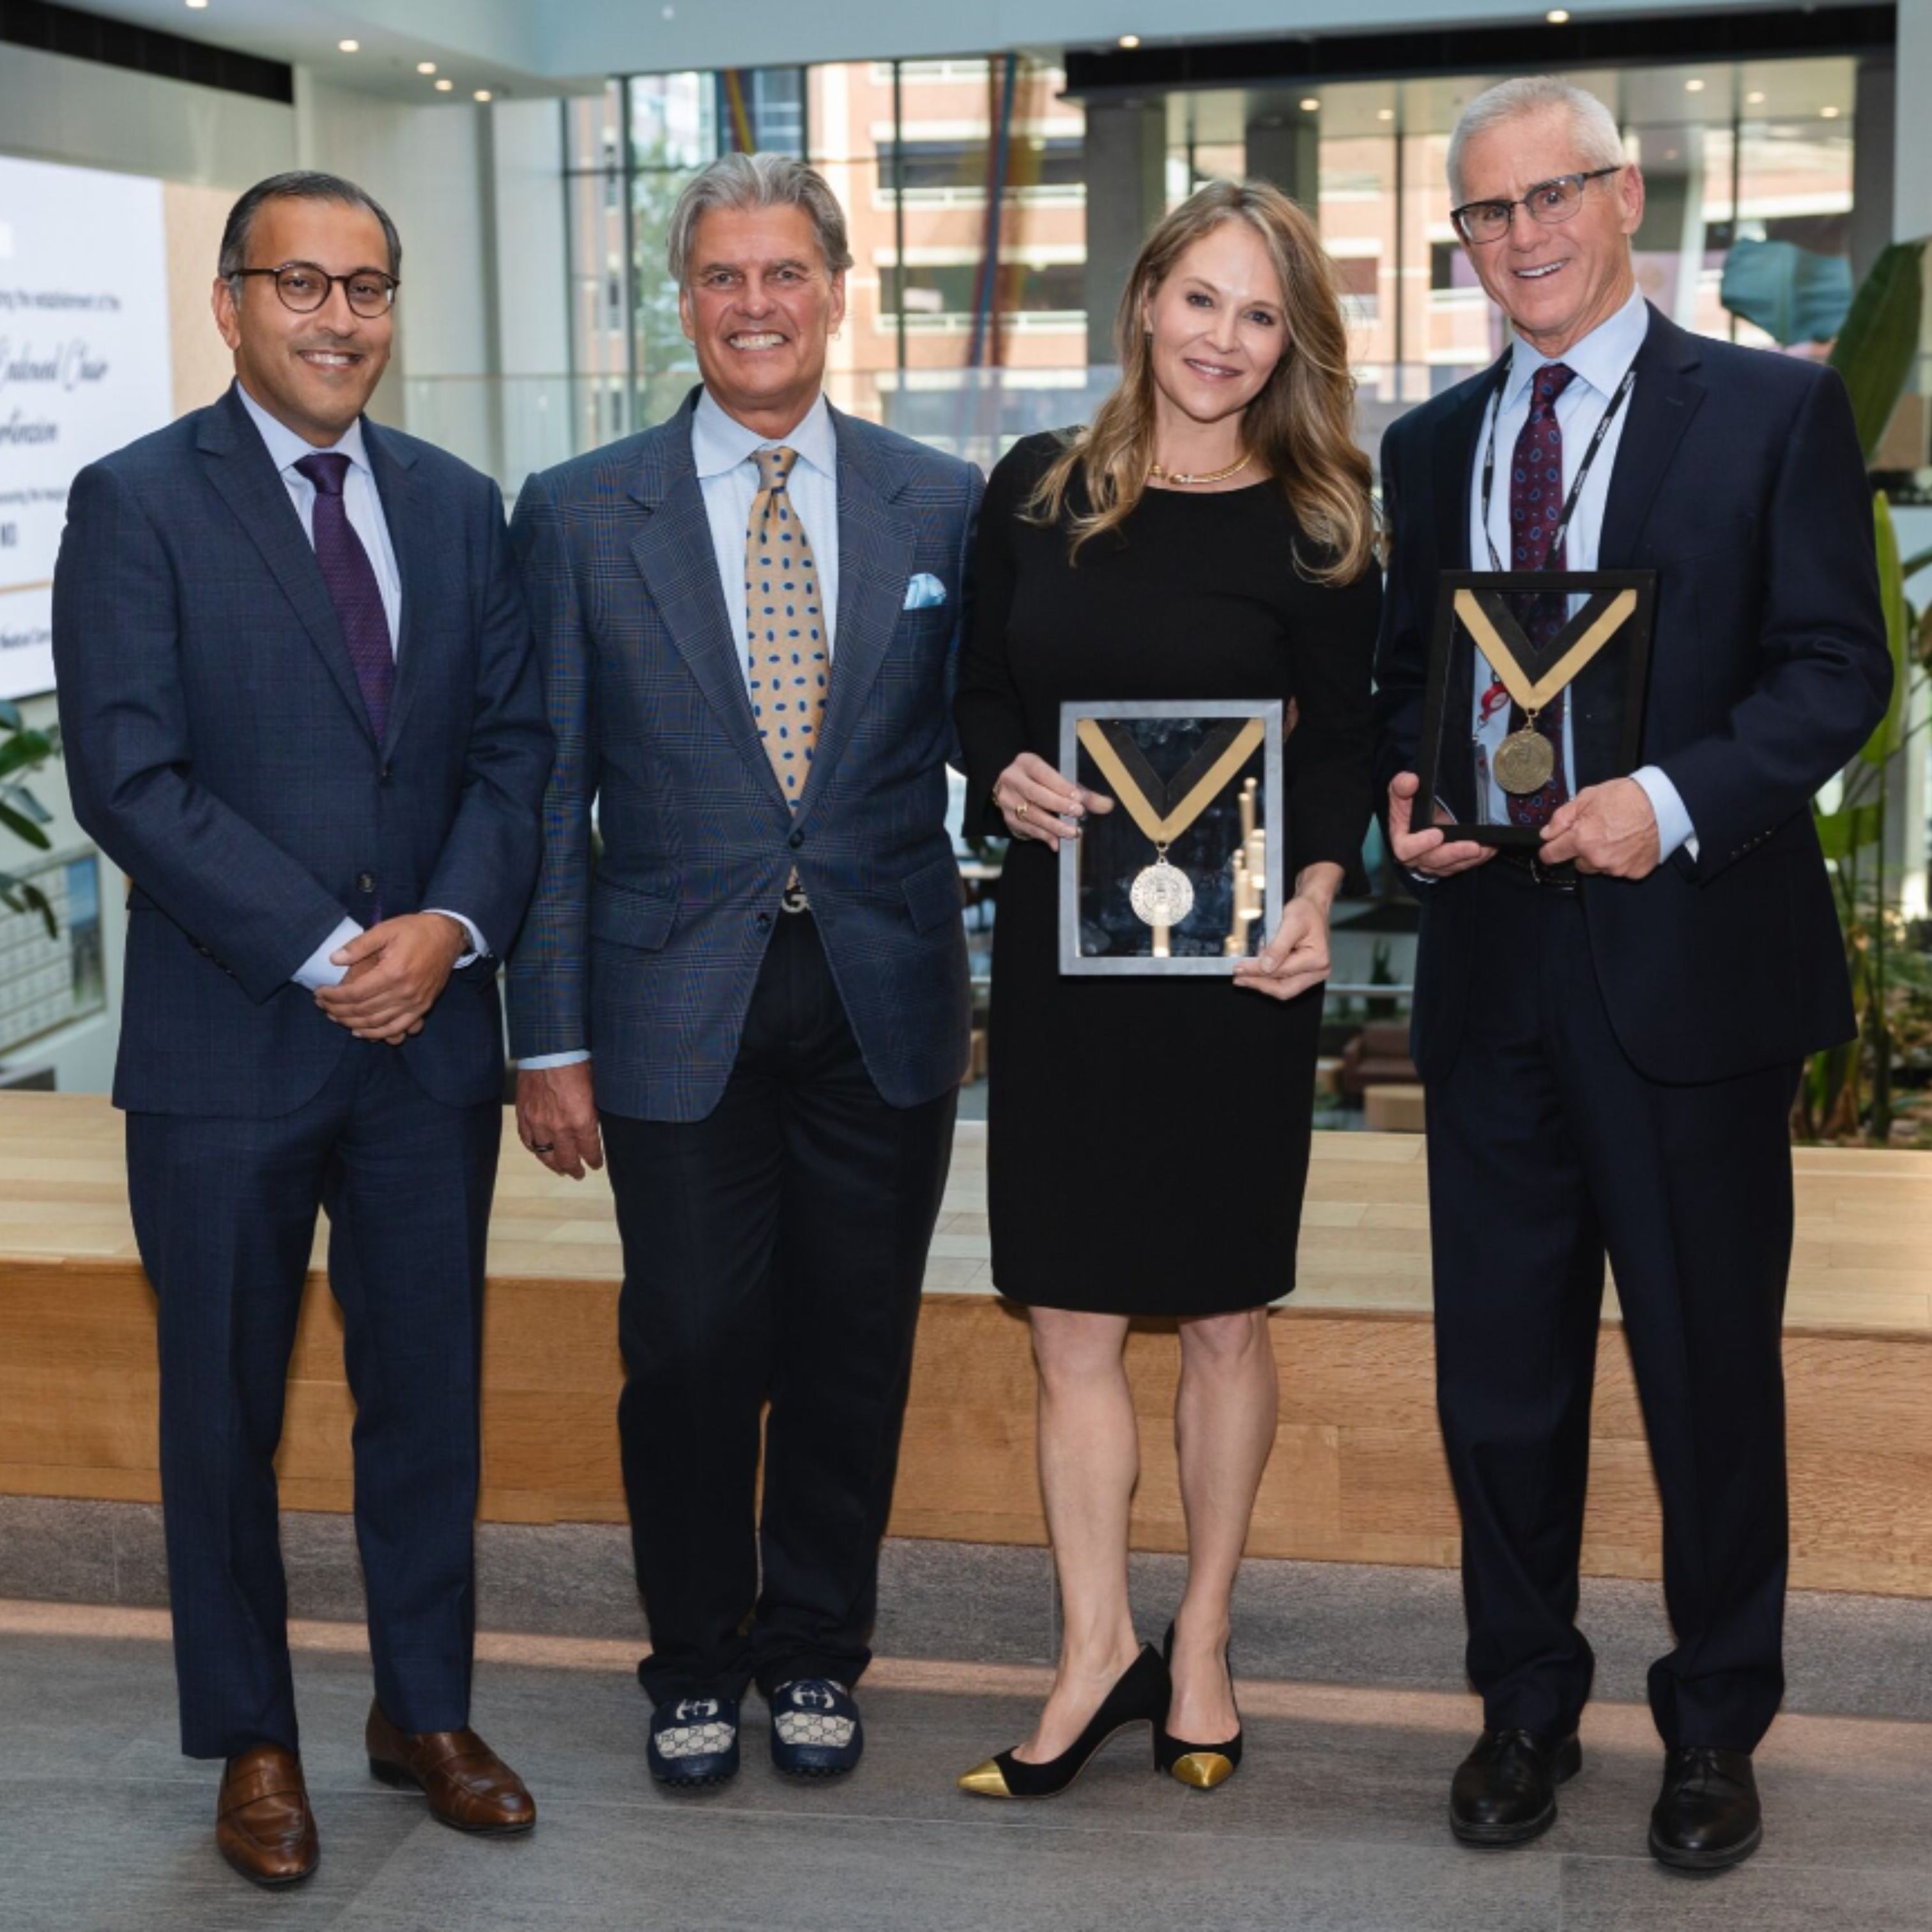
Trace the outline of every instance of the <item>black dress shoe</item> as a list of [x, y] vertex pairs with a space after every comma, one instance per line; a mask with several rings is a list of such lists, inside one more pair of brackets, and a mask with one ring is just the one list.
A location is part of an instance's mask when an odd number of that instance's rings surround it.
[[1662, 1790], [1652, 1817], [1648, 1845], [1654, 1858], [1670, 1868], [1690, 1873], [1713, 1874], [1740, 1863], [1758, 1848], [1762, 1837], [1762, 1814], [1750, 1756], [1747, 1752], [1708, 1746], [1673, 1748], [1666, 1752]]
[[[1164, 1720], [1156, 1726], [1155, 1737], [1156, 1768], [1191, 1788], [1209, 1792], [1226, 1781], [1239, 1766], [1243, 1756], [1243, 1732], [1237, 1708], [1237, 1727], [1231, 1739], [1210, 1744], [1186, 1742], [1171, 1734]], [[1163, 1646], [1162, 1660], [1171, 1667], [1176, 1627], [1170, 1623]], [[1228, 1672], [1232, 1701], [1233, 1690], [1230, 1654], [1224, 1648], [1224, 1666]]]
[[1556, 1819], [1556, 1787], [1575, 1776], [1581, 1767], [1580, 1749], [1575, 1732], [1555, 1738], [1520, 1730], [1486, 1730], [1454, 1777], [1449, 1816], [1454, 1835], [1461, 1842], [1477, 1846], [1504, 1847], [1524, 1844], [1546, 1832]]

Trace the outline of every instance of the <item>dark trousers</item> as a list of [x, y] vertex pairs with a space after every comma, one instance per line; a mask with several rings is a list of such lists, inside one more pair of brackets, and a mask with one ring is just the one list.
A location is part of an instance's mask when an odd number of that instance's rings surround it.
[[319, 1094], [290, 1115], [266, 1119], [130, 1114], [127, 1131], [130, 1196], [141, 1256], [158, 1298], [161, 1476], [184, 1751], [196, 1757], [224, 1757], [263, 1742], [297, 1748], [274, 1468], [291, 1351], [320, 1204], [331, 1216], [330, 1276], [344, 1319], [346, 1368], [354, 1399], [355, 1510], [377, 1694], [387, 1714], [407, 1732], [460, 1728], [467, 1723], [473, 1628], [472, 1527], [478, 1484], [480, 1325], [486, 1238], [502, 1123], [498, 1106], [454, 1109], [428, 1099], [388, 1046], [354, 1041]]
[[1462, 1518], [1468, 1670], [1491, 1726], [1568, 1732], [1591, 1690], [1593, 1655], [1575, 1624], [1594, 1370], [1606, 1250], [1615, 1278], [1662, 1504], [1665, 1593], [1677, 1644], [1649, 1672], [1652, 1711], [1666, 1744], [1754, 1748], [1783, 1695], [1781, 1638], [1788, 1540], [1781, 1324], [1793, 1227], [1788, 1119], [1797, 1070], [1781, 1066], [1714, 1084], [1668, 1087], [1639, 1076], [1613, 1037], [1594, 972], [1582, 902], [1493, 862], [1452, 889], [1478, 894], [1480, 908], [1466, 1028], [1450, 1072], [1427, 1090], [1427, 1133], [1440, 1414]]
[[[780, 916], [752, 998], [734, 1071], [718, 1107], [700, 1122], [659, 1124], [606, 1114], [602, 1123], [625, 1259], [619, 1335], [628, 1374], [618, 1417], [636, 1566], [653, 1645], [641, 1675], [651, 1697], [742, 1694], [754, 1678], [765, 1691], [800, 1675], [854, 1682], [869, 1661], [878, 1554], [891, 1500], [923, 1274], [950, 1157], [956, 1093], [904, 1109], [887, 1106], [868, 1076], [809, 914]], [[767, 1401], [762, 1520], [757, 1502], [761, 1408]]]

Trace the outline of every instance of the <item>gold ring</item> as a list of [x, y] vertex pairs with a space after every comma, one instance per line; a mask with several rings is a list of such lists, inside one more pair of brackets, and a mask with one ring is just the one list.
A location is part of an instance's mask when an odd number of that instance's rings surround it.
[[1028, 802], [1023, 800], [1016, 805], [1015, 810], [1015, 817], [1022, 819], [1026, 819], [1029, 814], [1029, 808]]

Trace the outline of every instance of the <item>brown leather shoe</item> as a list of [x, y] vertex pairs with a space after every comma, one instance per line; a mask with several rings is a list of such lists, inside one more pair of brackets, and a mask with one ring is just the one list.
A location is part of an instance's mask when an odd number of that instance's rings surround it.
[[472, 1729], [412, 1735], [402, 1732], [384, 1714], [379, 1704], [373, 1704], [365, 1731], [370, 1772], [385, 1784], [423, 1791], [433, 1816], [442, 1823], [467, 1832], [502, 1835], [527, 1832], [536, 1821], [535, 1802], [520, 1779]]
[[304, 1880], [314, 1872], [319, 1861], [319, 1839], [298, 1756], [279, 1745], [261, 1745], [231, 1757], [226, 1762], [218, 1797], [216, 1831], [217, 1845], [226, 1861], [242, 1876], [263, 1887], [280, 1887]]

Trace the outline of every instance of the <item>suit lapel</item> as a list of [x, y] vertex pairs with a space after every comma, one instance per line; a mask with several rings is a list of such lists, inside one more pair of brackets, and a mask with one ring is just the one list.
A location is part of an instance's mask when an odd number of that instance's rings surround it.
[[398, 741], [406, 712], [427, 674], [422, 660], [426, 627], [422, 621], [435, 567], [435, 551], [424, 494], [414, 474], [415, 453], [405, 442], [391, 443], [386, 434], [364, 419], [364, 441], [396, 562], [400, 587], [400, 634], [395, 641], [397, 672], [382, 748], [387, 754]]
[[849, 742], [898, 625], [914, 550], [913, 536], [891, 503], [902, 484], [896, 468], [862, 426], [836, 410], [832, 414], [838, 452], [838, 589], [830, 688], [812, 772], [800, 802], [800, 818], [812, 809]]
[[773, 800], [789, 807], [758, 734], [718, 570], [711, 526], [691, 457], [690, 404], [652, 442], [632, 494], [646, 514], [632, 544], [632, 555], [665, 627], [730, 741], [767, 784]]
[[1629, 416], [1619, 437], [1598, 548], [1599, 567], [1607, 569], [1631, 568], [1656, 493], [1706, 392], [1688, 374], [1700, 360], [1695, 339], [1652, 309], [1648, 329], [1636, 359], [1636, 377], [1628, 403]]
[[1501, 370], [1508, 361], [1510, 352], [1506, 350], [1502, 361], [1492, 367], [1444, 418], [1436, 434], [1433, 450], [1433, 492], [1436, 509], [1438, 567], [1449, 569], [1484, 567], [1472, 554], [1470, 546], [1472, 476], [1477, 456], [1477, 444]]
[[366, 733], [368, 718], [351, 658], [314, 550], [266, 446], [233, 389], [205, 413], [197, 441], [202, 452], [213, 460], [206, 465], [209, 476], [291, 603], [352, 711]]

